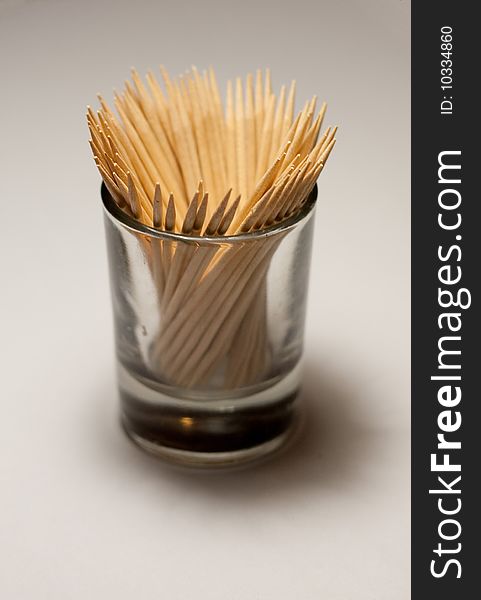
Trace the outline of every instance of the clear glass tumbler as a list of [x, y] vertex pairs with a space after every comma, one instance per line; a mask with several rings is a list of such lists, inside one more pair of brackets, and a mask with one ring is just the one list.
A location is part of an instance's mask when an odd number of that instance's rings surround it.
[[145, 450], [172, 461], [202, 466], [220, 466], [251, 460], [276, 450], [289, 436], [298, 420], [299, 406], [296, 400], [300, 385], [300, 361], [302, 352], [306, 301], [316, 196], [316, 187], [296, 215], [261, 231], [232, 236], [202, 237], [159, 231], [141, 224], [124, 213], [115, 203], [103, 185], [102, 194], [110, 271], [122, 423], [130, 438]]

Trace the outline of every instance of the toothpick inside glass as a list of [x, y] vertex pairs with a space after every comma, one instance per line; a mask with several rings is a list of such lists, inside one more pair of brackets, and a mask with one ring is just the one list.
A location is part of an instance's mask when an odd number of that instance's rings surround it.
[[139, 222], [119, 208], [103, 184], [102, 191], [110, 272], [122, 424], [129, 437], [144, 450], [171, 461], [195, 466], [224, 466], [252, 460], [273, 452], [284, 444], [295, 429], [301, 409], [298, 398], [301, 379], [300, 361], [302, 353], [306, 300], [317, 188], [313, 190], [296, 215], [261, 230], [231, 236], [211, 235], [196, 236], [157, 230]]

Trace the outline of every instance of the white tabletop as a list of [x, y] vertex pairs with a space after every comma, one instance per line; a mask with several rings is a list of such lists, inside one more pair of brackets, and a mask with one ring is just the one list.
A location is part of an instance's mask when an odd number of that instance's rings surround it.
[[[228, 1], [112, 2], [41, 0], [0, 1], [1, 124], [0, 128], [1, 274], [2, 429], [0, 459], [0, 596], [8, 600], [94, 600], [138, 598], [144, 600], [404, 600], [409, 597], [409, 327], [409, 3], [397, 0]], [[300, 442], [267, 464], [231, 473], [194, 473], [166, 466], [131, 446], [118, 426], [110, 302], [98, 176], [90, 154], [84, 111], [99, 90], [110, 98], [113, 86], [119, 88], [133, 64], [142, 73], [162, 62], [175, 75], [194, 63], [200, 68], [215, 65], [220, 82], [261, 66], [271, 66], [275, 87], [297, 78], [299, 104], [315, 93], [330, 103], [326, 123], [340, 125], [337, 145], [320, 183], [306, 335], [304, 397], [309, 420]]]

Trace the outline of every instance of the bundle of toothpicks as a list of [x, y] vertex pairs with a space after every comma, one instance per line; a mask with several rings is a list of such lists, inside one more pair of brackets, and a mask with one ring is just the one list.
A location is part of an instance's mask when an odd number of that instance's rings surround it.
[[[152, 348], [149, 368], [167, 382], [186, 388], [207, 386], [214, 375], [228, 388], [250, 385], [264, 377], [271, 367], [266, 309], [267, 275], [270, 262], [283, 236], [253, 236], [248, 234], [274, 226], [298, 213], [306, 201], [335, 144], [336, 127], [320, 133], [327, 104], [316, 110], [315, 96], [295, 115], [295, 82], [275, 95], [272, 90], [269, 70], [228, 82], [224, 106], [213, 69], [201, 73], [194, 68], [175, 80], [161, 67], [163, 87], [151, 71], [144, 81], [133, 69], [131, 82], [126, 82], [123, 92], [115, 95], [116, 114], [99, 95], [100, 109], [96, 114], [89, 106], [87, 115], [92, 153], [106, 187], [116, 204], [131, 217], [155, 230], [183, 234], [177, 242], [168, 237], [153, 237], [145, 249], [157, 292], [160, 323]], [[218, 238], [221, 243], [184, 243], [186, 237]], [[243, 241], [233, 242], [231, 236], [240, 235]]]

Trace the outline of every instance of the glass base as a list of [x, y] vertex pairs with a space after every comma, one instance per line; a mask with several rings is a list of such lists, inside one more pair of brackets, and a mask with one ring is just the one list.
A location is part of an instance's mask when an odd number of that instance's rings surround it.
[[204, 393], [202, 400], [191, 397], [179, 397], [166, 393], [168, 388], [154, 389], [130, 374], [123, 366], [119, 364], [119, 385], [123, 427], [133, 442], [149, 453], [168, 461], [189, 466], [210, 467], [221, 467], [232, 466], [259, 459], [276, 451], [289, 439], [299, 421], [299, 402], [297, 398], [299, 386], [299, 367], [294, 368], [289, 374], [261, 390], [240, 396], [216, 395], [215, 399], [208, 400]]

